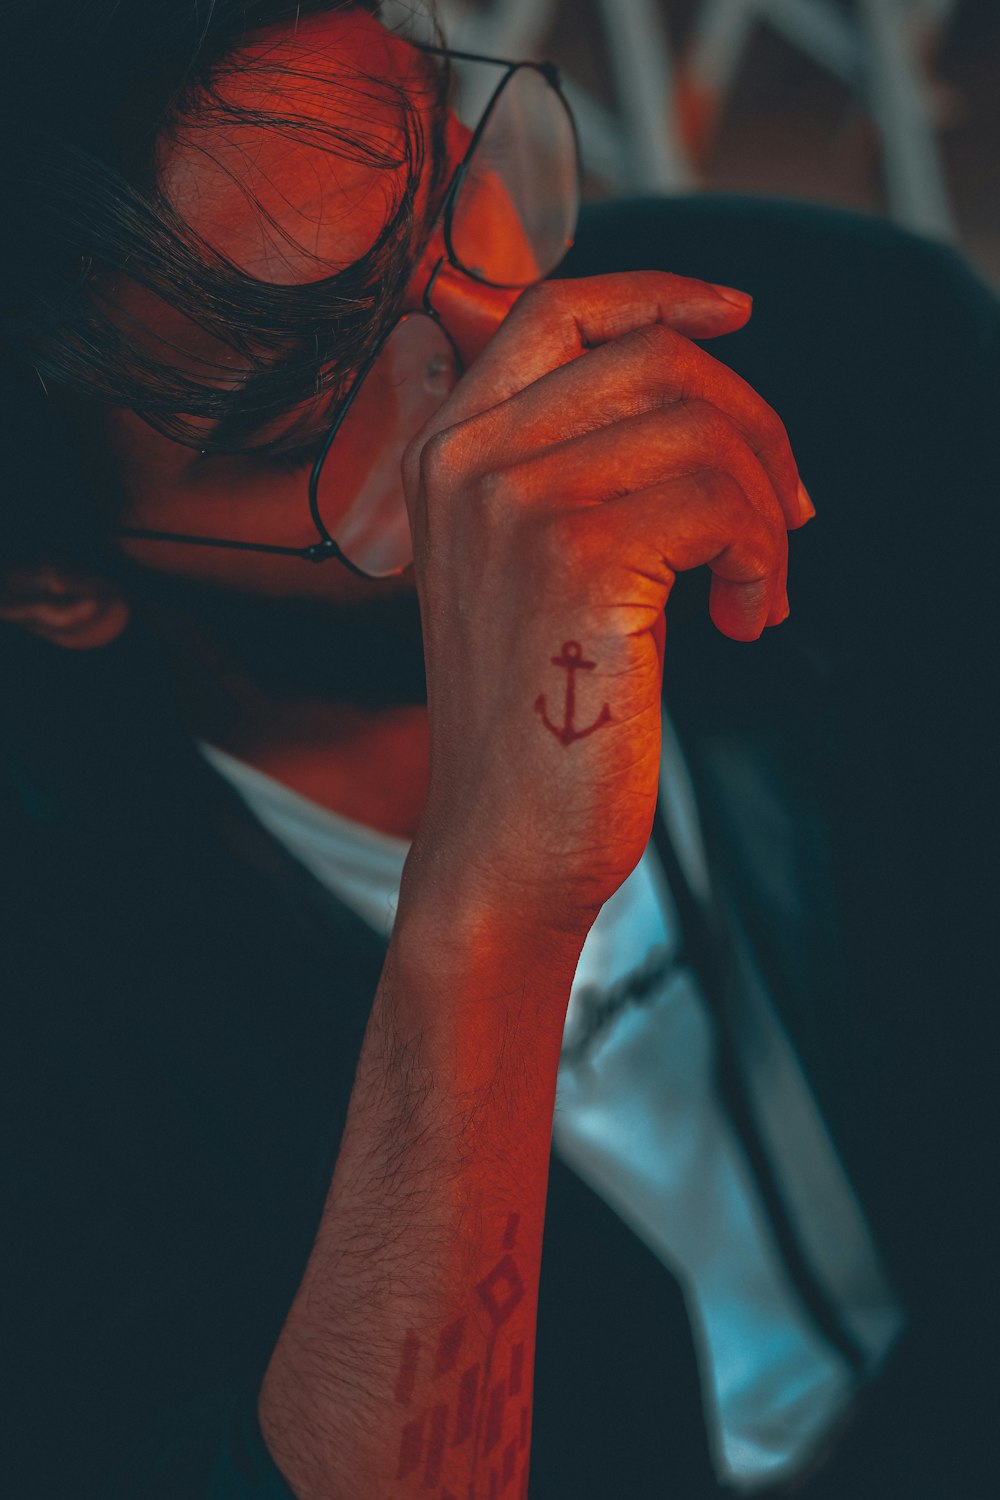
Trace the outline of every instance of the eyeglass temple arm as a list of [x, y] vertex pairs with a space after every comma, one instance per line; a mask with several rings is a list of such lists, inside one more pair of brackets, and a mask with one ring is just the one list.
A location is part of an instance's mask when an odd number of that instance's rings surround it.
[[119, 536], [136, 539], [171, 542], [182, 544], [296, 557], [310, 561], [319, 562], [332, 555], [339, 555], [339, 549], [331, 539], [323, 539], [307, 547], [302, 548], [217, 538], [136, 528], [119, 528], [117, 532]]
[[514, 69], [525, 66], [534, 68], [541, 72], [554, 87], [559, 87], [561, 80], [558, 67], [550, 61], [504, 59], [440, 47], [432, 44], [417, 43], [417, 49], [429, 54], [464, 61], [488, 64]]

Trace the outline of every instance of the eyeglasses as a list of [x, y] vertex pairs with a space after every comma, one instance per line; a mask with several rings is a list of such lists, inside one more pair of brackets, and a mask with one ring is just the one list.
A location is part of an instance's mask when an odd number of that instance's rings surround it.
[[[309, 476], [308, 505], [318, 539], [306, 548], [125, 527], [119, 536], [296, 557], [316, 563], [335, 558], [360, 577], [382, 579], [398, 575], [412, 562], [412, 542], [402, 485], [401, 464], [405, 449], [452, 392], [463, 370], [459, 352], [432, 304], [433, 287], [444, 264], [449, 263], [475, 282], [498, 289], [523, 289], [550, 276], [573, 243], [580, 203], [580, 164], [576, 128], [553, 64], [512, 62], [425, 46], [423, 50], [477, 68], [500, 69], [503, 74], [492, 88], [465, 155], [449, 183], [436, 224], [443, 224], [445, 252], [431, 273], [422, 298], [422, 311], [405, 312], [389, 327], [355, 377], [326, 434]], [[494, 234], [482, 211], [485, 203], [502, 204], [510, 216], [510, 233]], [[371, 442], [380, 428], [393, 434], [387, 443]], [[340, 465], [329, 462], [339, 436]]]

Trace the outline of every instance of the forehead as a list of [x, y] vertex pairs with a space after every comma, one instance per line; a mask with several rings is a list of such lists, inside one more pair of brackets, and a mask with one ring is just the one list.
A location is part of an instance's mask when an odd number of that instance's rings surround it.
[[406, 152], [417, 131], [430, 140], [437, 100], [427, 57], [363, 10], [351, 8], [282, 24], [256, 34], [220, 65], [210, 89], [197, 98], [161, 140], [157, 162], [160, 188], [194, 233], [246, 273], [271, 284], [292, 285], [321, 279], [351, 264], [374, 244], [407, 180]]

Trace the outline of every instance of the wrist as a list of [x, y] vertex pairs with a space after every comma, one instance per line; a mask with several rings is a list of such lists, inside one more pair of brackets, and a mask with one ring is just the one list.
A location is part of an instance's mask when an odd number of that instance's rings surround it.
[[551, 969], [557, 974], [568, 966], [572, 980], [581, 950], [602, 904], [574, 898], [574, 893], [561, 890], [552, 870], [544, 861], [536, 874], [533, 861], [514, 862], [491, 850], [491, 843], [462, 831], [432, 838], [423, 827], [417, 833], [404, 868], [399, 905], [399, 918], [409, 923], [413, 929], [437, 933], [462, 963], [469, 955], [484, 963], [495, 953], [499, 958], [521, 954], [534, 971]]
[[437, 1032], [451, 1045], [479, 1047], [485, 1056], [517, 1039], [543, 1057], [546, 1042], [557, 1061], [572, 983], [587, 931], [562, 931], [498, 911], [466, 888], [451, 894], [442, 883], [429, 890], [404, 884], [385, 971], [397, 1025], [418, 1029], [426, 1041]]
[[499, 995], [528, 981], [545, 990], [566, 988], [567, 996], [592, 921], [575, 921], [564, 926], [531, 911], [532, 903], [521, 896], [505, 904], [480, 890], [473, 879], [422, 881], [408, 880], [405, 874], [392, 936], [400, 970], [415, 981], [470, 985], [485, 995], [494, 990]]

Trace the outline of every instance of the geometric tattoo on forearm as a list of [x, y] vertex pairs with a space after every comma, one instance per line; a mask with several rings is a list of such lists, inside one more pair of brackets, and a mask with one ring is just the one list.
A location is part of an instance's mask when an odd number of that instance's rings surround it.
[[[525, 1381], [525, 1342], [513, 1344], [503, 1370], [493, 1371], [498, 1333], [522, 1301], [526, 1291], [514, 1257], [520, 1215], [510, 1214], [501, 1245], [502, 1254], [493, 1268], [475, 1287], [476, 1296], [488, 1315], [491, 1329], [483, 1358], [461, 1366], [466, 1327], [465, 1316], [444, 1327], [433, 1346], [427, 1346], [413, 1330], [405, 1338], [395, 1389], [396, 1403], [412, 1408], [416, 1386], [441, 1381], [459, 1371], [457, 1390], [450, 1401], [433, 1402], [409, 1418], [402, 1429], [396, 1480], [406, 1479], [422, 1468], [422, 1489], [437, 1492], [440, 1500], [527, 1500], [530, 1408], [521, 1398]], [[465, 1493], [459, 1496], [440, 1484], [446, 1449], [471, 1445], [472, 1479]]]

